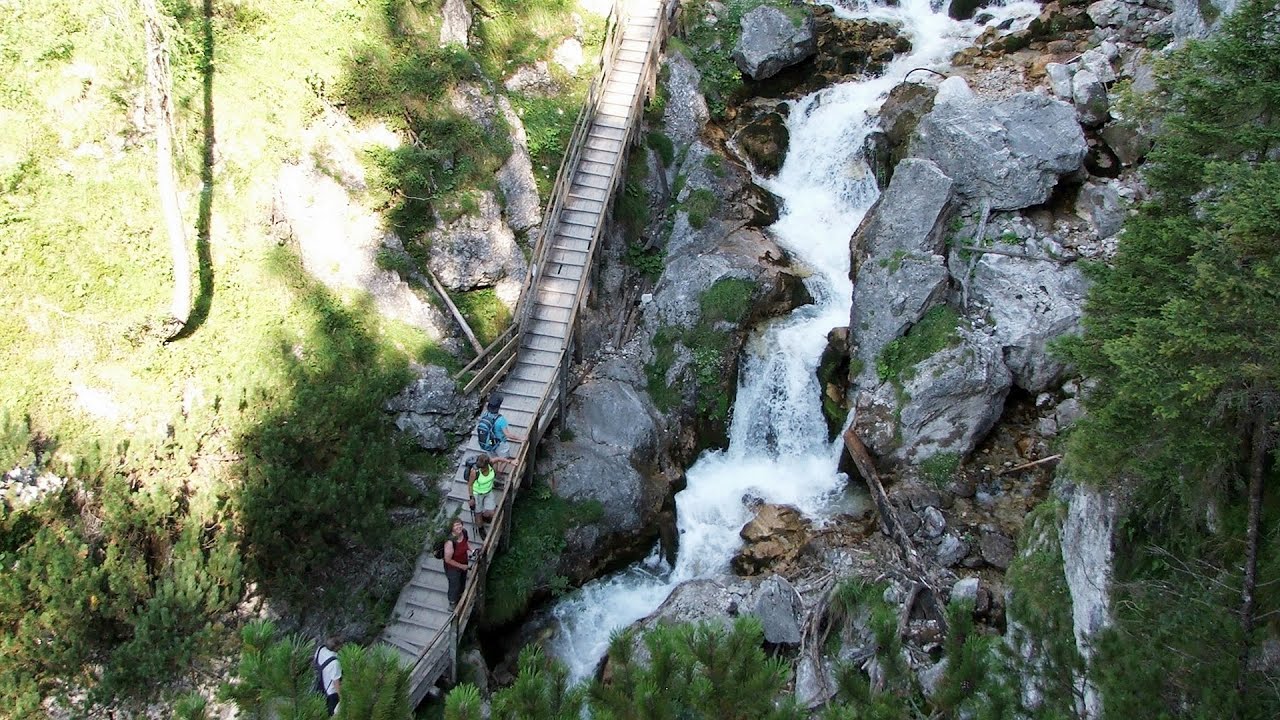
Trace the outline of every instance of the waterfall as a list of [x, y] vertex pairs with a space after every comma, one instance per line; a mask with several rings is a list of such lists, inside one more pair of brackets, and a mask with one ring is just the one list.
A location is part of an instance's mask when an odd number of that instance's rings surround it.
[[[878, 195], [875, 179], [862, 155], [863, 142], [876, 125], [876, 112], [885, 95], [914, 67], [943, 67], [952, 54], [967, 45], [984, 27], [971, 22], [958, 22], [931, 8], [930, 0], [901, 0], [894, 8], [856, 0], [831, 3], [838, 17], [864, 18], [900, 24], [913, 43], [913, 51], [894, 60], [880, 78], [832, 86], [793, 101], [787, 122], [791, 143], [783, 166], [775, 178], [755, 178], [759, 184], [781, 198], [781, 215], [769, 232], [810, 275], [805, 282], [815, 302], [761, 328], [748, 342], [742, 366], [727, 450], [706, 451], [687, 471], [687, 487], [675, 496], [680, 549], [675, 567], [666, 567], [656, 550], [648, 559], [614, 575], [595, 580], [559, 602], [551, 611], [558, 624], [551, 650], [569, 666], [573, 681], [587, 679], [605, 652], [611, 632], [653, 612], [681, 582], [729, 572], [729, 562], [741, 544], [738, 532], [752, 515], [741, 499], [748, 493], [769, 503], [793, 504], [815, 519], [831, 515], [847, 481], [838, 471], [839, 441], [828, 442], [816, 369], [830, 329], [848, 325], [853, 289], [849, 277], [849, 238]], [[1023, 1], [989, 9], [991, 26], [1008, 19], [1035, 17], [1037, 4]]]

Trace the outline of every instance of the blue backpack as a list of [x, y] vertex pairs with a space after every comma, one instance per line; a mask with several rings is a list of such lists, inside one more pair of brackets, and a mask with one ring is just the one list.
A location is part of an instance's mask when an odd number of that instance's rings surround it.
[[497, 449], [499, 443], [499, 439], [495, 431], [495, 426], [500, 414], [486, 411], [480, 417], [477, 424], [477, 438], [480, 449], [486, 452], [491, 452]]

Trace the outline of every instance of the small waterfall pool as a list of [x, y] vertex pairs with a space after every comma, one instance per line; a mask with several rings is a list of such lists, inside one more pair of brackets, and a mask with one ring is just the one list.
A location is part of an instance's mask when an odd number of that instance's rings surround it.
[[[849, 505], [844, 492], [847, 479], [837, 471], [840, 444], [827, 442], [816, 369], [830, 329], [847, 325], [852, 303], [848, 240], [878, 195], [875, 179], [861, 154], [865, 138], [876, 126], [876, 113], [884, 97], [914, 67], [940, 68], [985, 27], [952, 20], [928, 0], [901, 0], [893, 8], [859, 0], [839, 0], [831, 4], [839, 17], [872, 19], [900, 24], [913, 43], [913, 51], [896, 59], [879, 78], [833, 86], [790, 102], [790, 146], [783, 166], [775, 178], [757, 178], [757, 182], [782, 199], [780, 216], [769, 232], [810, 275], [805, 282], [815, 301], [760, 329], [749, 342], [742, 366], [727, 450], [706, 451], [687, 471], [687, 487], [675, 496], [680, 549], [675, 567], [666, 566], [656, 549], [647, 560], [590, 583], [558, 602], [551, 611], [557, 627], [550, 649], [570, 668], [572, 681], [588, 678], [605, 652], [611, 632], [651, 613], [683, 582], [728, 572], [730, 560], [741, 545], [738, 533], [752, 515], [741, 500], [747, 493], [770, 503], [793, 504], [818, 521]], [[991, 26], [1012, 18], [1032, 18], [1040, 11], [1037, 3], [1020, 0], [986, 10]]]

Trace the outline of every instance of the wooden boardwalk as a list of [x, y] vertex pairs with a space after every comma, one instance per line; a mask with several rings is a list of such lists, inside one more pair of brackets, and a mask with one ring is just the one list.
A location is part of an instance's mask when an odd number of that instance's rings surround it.
[[[588, 288], [595, 249], [625, 166], [629, 144], [634, 141], [647, 93], [652, 92], [658, 58], [667, 28], [667, 0], [616, 0], [597, 78], [589, 91], [562, 166], [535, 246], [531, 269], [513, 327], [471, 364], [479, 368], [467, 388], [484, 396], [495, 386], [505, 399], [502, 410], [514, 434], [526, 440], [512, 443], [517, 465], [510, 476], [519, 479], [539, 439], [560, 408], [577, 316]], [[501, 476], [495, 490], [501, 499], [493, 533], [482, 545], [467, 506], [468, 488], [459, 468], [446, 499], [446, 512], [463, 518], [475, 554], [464, 595], [455, 612], [449, 612], [443, 564], [428, 546], [418, 559], [413, 578], [403, 589], [380, 641], [396, 649], [410, 668], [410, 700], [416, 706], [440, 677], [456, 678], [456, 646], [481, 598], [486, 570], [510, 524], [511, 508], [519, 484]], [[480, 451], [473, 432], [465, 447], [466, 458]]]

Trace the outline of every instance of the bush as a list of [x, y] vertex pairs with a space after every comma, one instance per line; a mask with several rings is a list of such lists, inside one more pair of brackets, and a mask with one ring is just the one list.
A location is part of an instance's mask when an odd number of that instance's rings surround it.
[[703, 228], [717, 208], [719, 201], [711, 190], [704, 188], [698, 188], [691, 191], [682, 204], [682, 209], [687, 212], [690, 226], [697, 230]]

